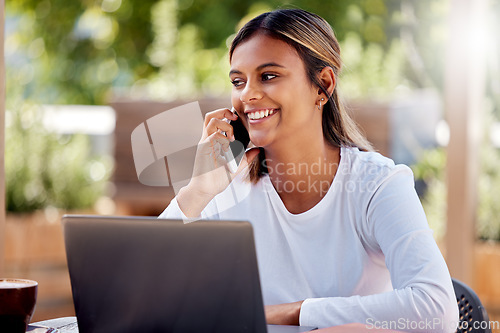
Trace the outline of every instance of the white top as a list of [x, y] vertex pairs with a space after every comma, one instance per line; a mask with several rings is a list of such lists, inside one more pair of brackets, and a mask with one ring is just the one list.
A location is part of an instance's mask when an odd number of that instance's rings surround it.
[[[308, 211], [294, 215], [287, 210], [266, 174], [255, 186], [239, 178], [235, 179], [226, 190], [215, 197], [200, 215], [204, 219], [247, 220], [253, 224], [264, 304], [277, 304], [304, 300], [300, 314], [300, 325], [326, 327], [355, 322], [362, 323], [374, 328], [387, 328], [411, 331], [424, 331], [453, 332], [458, 319], [458, 309], [449, 273], [445, 262], [433, 238], [420, 202], [414, 188], [413, 174], [407, 166], [399, 165], [377, 153], [361, 152], [355, 148], [342, 148], [340, 164], [332, 184], [321, 201]], [[174, 199], [159, 218], [186, 218]]]

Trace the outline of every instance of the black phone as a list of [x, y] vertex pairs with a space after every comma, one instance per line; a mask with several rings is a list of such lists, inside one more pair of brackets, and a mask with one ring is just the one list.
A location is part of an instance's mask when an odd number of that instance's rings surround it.
[[235, 140], [229, 144], [230, 148], [230, 152], [223, 153], [225, 157], [228, 162], [228, 167], [231, 173], [235, 173], [239, 165], [247, 147], [250, 141], [249, 135], [240, 118], [239, 117], [234, 121], [229, 122], [233, 127], [233, 129]]
[[236, 140], [242, 143], [244, 148], [246, 149], [250, 141], [249, 134], [247, 130], [244, 126], [239, 116], [236, 120], [232, 121], [230, 121], [231, 126], [232, 124], [234, 135]]

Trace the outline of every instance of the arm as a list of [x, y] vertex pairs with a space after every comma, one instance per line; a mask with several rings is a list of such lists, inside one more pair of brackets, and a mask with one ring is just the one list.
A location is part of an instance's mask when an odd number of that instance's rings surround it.
[[299, 301], [297, 302], [289, 303], [273, 305], [267, 305], [264, 307], [265, 309], [266, 322], [269, 324], [278, 325], [299, 325], [299, 318], [301, 306], [304, 301]]
[[443, 258], [433, 238], [418, 198], [413, 188], [413, 177], [408, 167], [397, 167], [381, 184], [372, 195], [367, 205], [363, 232], [367, 237], [368, 246], [372, 249], [382, 251], [385, 257], [385, 262], [391, 276], [393, 291], [366, 296], [335, 297], [306, 299], [301, 307], [300, 325], [325, 327], [357, 322], [376, 328], [385, 325], [394, 325], [387, 328], [413, 332], [418, 331], [453, 332], [458, 318], [458, 311], [450, 276]]

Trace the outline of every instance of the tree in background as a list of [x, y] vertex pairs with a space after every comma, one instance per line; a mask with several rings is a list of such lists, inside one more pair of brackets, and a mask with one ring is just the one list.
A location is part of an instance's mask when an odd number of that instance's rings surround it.
[[107, 102], [107, 95], [111, 86], [119, 88], [131, 85], [136, 80], [148, 76], [155, 71], [148, 61], [146, 51], [153, 38], [150, 21], [151, 8], [155, 1], [128, 1], [114, 0], [92, 1], [34, 0], [17, 0], [6, 2], [7, 29], [6, 44], [7, 84], [24, 86], [23, 96], [40, 103], [61, 104], [101, 104]]
[[23, 86], [23, 96], [40, 103], [61, 104], [106, 104], [115, 96], [152, 98], [166, 100], [178, 98], [195, 98], [201, 95], [221, 95], [229, 92], [227, 47], [238, 28], [252, 17], [263, 12], [277, 8], [298, 7], [318, 13], [331, 23], [343, 47], [343, 55], [346, 66], [341, 84], [347, 95], [353, 98], [370, 96], [387, 97], [397, 91], [429, 86], [440, 87], [442, 58], [441, 45], [444, 38], [444, 22], [448, 1], [416, 0], [358, 0], [344, 1], [296, 0], [285, 3], [274, 0], [255, 2], [228, 0], [128, 0], [85, 0], [68, 2], [60, 0], [15, 0], [6, 3], [8, 26], [6, 43], [8, 84]]
[[[227, 48], [239, 27], [256, 15], [277, 8], [297, 7], [317, 13], [329, 21], [342, 45], [345, 70], [340, 85], [349, 98], [378, 97], [389, 97], [399, 90], [406, 91], [416, 88], [430, 87], [435, 88], [441, 86], [441, 67], [444, 60], [440, 56], [445, 35], [444, 17], [447, 11], [448, 1], [353, 0], [349, 1], [290, 1], [285, 5], [279, 1], [270, 1], [251, 3], [232, 1], [224, 1], [160, 0], [156, 5], [158, 9], [152, 16], [153, 30], [156, 37], [149, 50], [150, 58], [159, 71], [142, 84], [150, 97], [162, 99], [179, 97], [192, 98], [198, 94], [207, 95], [226, 93], [231, 89], [226, 74], [228, 70]], [[171, 29], [173, 21], [177, 22], [177, 29]], [[176, 7], [176, 11], [165, 10]]]

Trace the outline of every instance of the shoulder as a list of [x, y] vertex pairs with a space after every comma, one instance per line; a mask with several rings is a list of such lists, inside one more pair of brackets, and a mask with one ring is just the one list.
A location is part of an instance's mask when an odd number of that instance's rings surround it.
[[396, 164], [390, 159], [375, 152], [362, 152], [354, 148], [347, 148], [342, 150], [345, 155], [344, 166], [347, 171], [342, 185], [345, 193], [355, 204], [354, 210], [359, 219], [355, 221], [358, 230], [366, 246], [376, 252], [380, 251], [384, 252], [384, 246], [389, 246], [399, 237], [417, 230], [429, 230], [425, 215], [414, 187], [414, 180], [412, 171], [408, 166], [401, 164]]
[[357, 148], [351, 147], [342, 148], [341, 164], [340, 171], [342, 172], [342, 176], [350, 180], [360, 182], [371, 182], [379, 185], [387, 181], [392, 178], [404, 178], [410, 180], [413, 184], [413, 173], [408, 166], [401, 164], [395, 164], [393, 160], [384, 156], [377, 152], [369, 152], [361, 151]]

